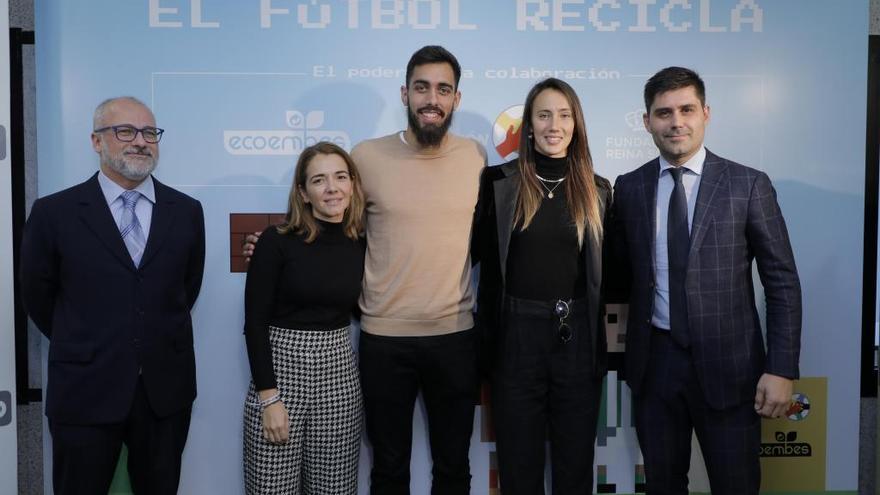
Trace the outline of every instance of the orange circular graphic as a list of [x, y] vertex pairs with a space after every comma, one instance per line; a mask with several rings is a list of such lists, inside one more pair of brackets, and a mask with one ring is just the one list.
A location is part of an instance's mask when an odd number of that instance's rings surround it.
[[522, 121], [522, 117], [524, 106], [520, 104], [508, 108], [501, 113], [496, 119], [493, 126], [493, 143], [498, 154], [504, 160], [510, 160], [517, 156], [520, 142], [520, 132]]

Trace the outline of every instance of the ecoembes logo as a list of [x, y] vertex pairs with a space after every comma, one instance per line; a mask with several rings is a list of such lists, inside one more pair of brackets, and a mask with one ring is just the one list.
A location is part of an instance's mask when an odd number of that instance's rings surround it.
[[797, 431], [792, 431], [788, 432], [775, 432], [775, 443], [761, 443], [761, 457], [810, 457], [812, 454], [812, 447], [809, 443], [803, 442], [797, 442]]
[[343, 131], [321, 129], [324, 123], [324, 111], [311, 111], [306, 114], [296, 110], [288, 110], [285, 116], [285, 121], [288, 129], [276, 130], [225, 130], [223, 136], [225, 149], [231, 155], [298, 155], [307, 147], [322, 141], [332, 142], [345, 149], [350, 149], [350, 139], [348, 134]]

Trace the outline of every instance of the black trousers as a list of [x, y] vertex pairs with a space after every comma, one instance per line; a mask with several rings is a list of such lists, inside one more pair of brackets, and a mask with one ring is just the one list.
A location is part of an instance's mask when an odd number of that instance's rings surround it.
[[688, 473], [690, 465], [692, 436], [695, 431], [702, 451], [713, 495], [757, 495], [760, 487], [760, 420], [751, 401], [723, 410], [714, 409], [706, 402], [698, 381], [690, 351], [677, 345], [666, 331], [654, 329], [651, 337], [649, 363], [641, 393], [634, 398], [637, 435], [644, 458], [647, 489], [649, 495], [686, 495], [688, 491]]
[[139, 379], [131, 410], [127, 418], [121, 423], [94, 425], [72, 425], [49, 421], [53, 445], [53, 486], [55, 495], [106, 495], [109, 490], [123, 443], [128, 447], [128, 471], [133, 492], [137, 494], [176, 494], [180, 476], [181, 458], [190, 425], [191, 407], [164, 418], [156, 417], [148, 403], [142, 382]]
[[475, 331], [469, 330], [446, 335], [426, 337], [387, 337], [361, 332], [359, 348], [360, 371], [364, 403], [367, 435], [373, 449], [370, 494], [375, 495], [397, 495], [410, 493], [410, 463], [414, 408], [419, 391], [422, 391], [427, 416], [430, 446], [433, 462], [431, 495], [465, 495], [470, 493], [469, 447], [473, 426], [475, 405], [478, 401], [479, 379], [476, 360]]
[[571, 305], [571, 313], [566, 320], [572, 330], [572, 340], [563, 343], [558, 332], [559, 320], [553, 313], [554, 303], [524, 300], [506, 297], [492, 374], [492, 405], [501, 487], [503, 495], [535, 495], [544, 493], [545, 448], [549, 432], [551, 460], [552, 492], [556, 495], [586, 495], [592, 493], [594, 449], [601, 396], [601, 378], [594, 373], [594, 355], [585, 315], [584, 301], [574, 301]]

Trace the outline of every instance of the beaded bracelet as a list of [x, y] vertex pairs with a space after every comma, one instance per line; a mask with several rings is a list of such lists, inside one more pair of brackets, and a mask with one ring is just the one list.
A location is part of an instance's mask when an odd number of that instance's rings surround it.
[[265, 409], [267, 407], [273, 404], [281, 401], [281, 396], [277, 393], [266, 399], [262, 400], [260, 400], [260, 406]]

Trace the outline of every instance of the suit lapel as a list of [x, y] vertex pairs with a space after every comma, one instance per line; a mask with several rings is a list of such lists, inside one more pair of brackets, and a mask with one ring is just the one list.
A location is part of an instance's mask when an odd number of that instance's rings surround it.
[[706, 158], [704, 163], [691, 229], [690, 253], [694, 253], [700, 246], [713, 219], [713, 210], [717, 202], [717, 198], [727, 177], [727, 163], [707, 150]]
[[659, 175], [659, 157], [645, 165], [642, 170], [642, 176], [640, 196], [642, 200], [643, 215], [647, 220], [644, 235], [644, 246], [648, 247], [649, 253], [652, 261], [651, 266], [656, 266], [655, 254], [656, 234], [656, 220], [657, 194]]
[[169, 233], [174, 220], [174, 201], [170, 199], [167, 193], [167, 188], [157, 180], [153, 178], [155, 190], [156, 201], [153, 206], [151, 224], [146, 246], [141, 262], [140, 267], [143, 268], [155, 255], [164, 242]]
[[499, 256], [502, 282], [506, 284], [506, 264], [511, 236], [514, 226], [514, 222], [515, 202], [520, 180], [519, 175], [515, 173], [512, 173], [503, 179], [494, 182], [495, 203], [496, 213]]
[[117, 225], [114, 220], [97, 178], [97, 173], [84, 184], [83, 194], [79, 202], [81, 207], [80, 218], [113, 255], [123, 264], [131, 270], [135, 269], [134, 264], [121, 236]]

